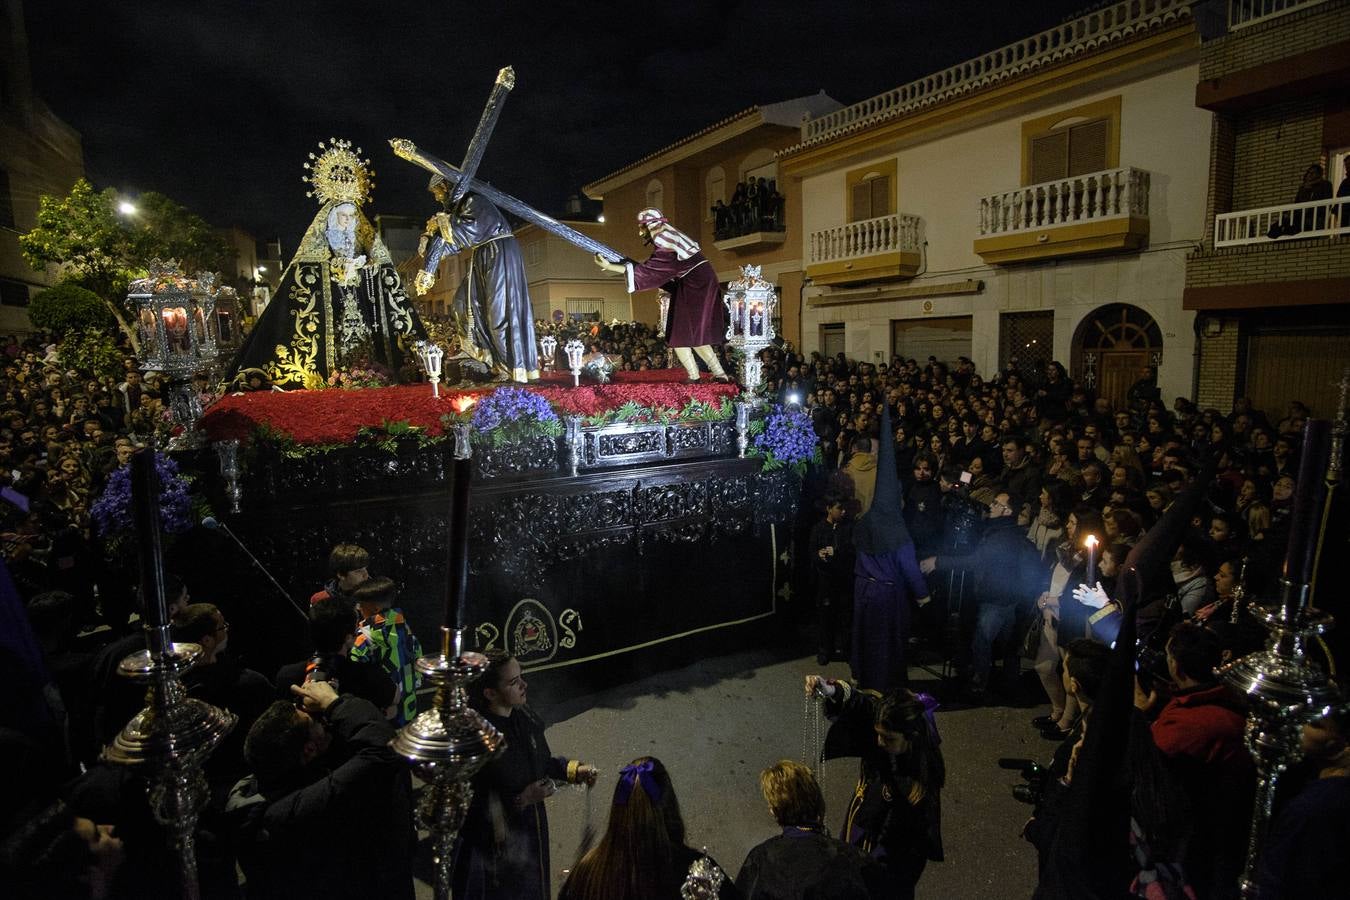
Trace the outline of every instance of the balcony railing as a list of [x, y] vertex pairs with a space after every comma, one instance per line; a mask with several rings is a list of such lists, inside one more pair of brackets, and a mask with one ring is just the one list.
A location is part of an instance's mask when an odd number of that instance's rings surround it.
[[1189, 18], [1191, 0], [1128, 0], [1098, 9], [1070, 21], [868, 99], [803, 123], [801, 138], [803, 144], [812, 143], [852, 129], [901, 115], [1083, 53], [1128, 40], [1143, 32]]
[[920, 217], [912, 215], [893, 214], [842, 225], [811, 233], [809, 242], [810, 264], [819, 264], [859, 258], [893, 252], [918, 252], [920, 248]]
[[1118, 217], [1148, 217], [1149, 172], [1129, 167], [1125, 167], [1074, 176], [994, 194], [980, 199], [980, 236], [988, 236], [1077, 224]]
[[1264, 243], [1284, 238], [1313, 238], [1350, 234], [1350, 198], [1320, 200], [1267, 207], [1217, 215], [1215, 219], [1215, 237], [1214, 244], [1215, 248]]
[[1229, 0], [1228, 9], [1228, 25], [1230, 30], [1243, 28], [1281, 16], [1298, 9], [1324, 2], [1324, 0]]

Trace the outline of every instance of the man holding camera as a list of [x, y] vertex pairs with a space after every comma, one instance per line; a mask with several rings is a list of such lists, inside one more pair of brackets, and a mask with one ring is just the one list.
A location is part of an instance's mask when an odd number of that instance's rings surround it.
[[972, 659], [967, 690], [973, 702], [982, 702], [988, 683], [994, 643], [1003, 637], [1008, 652], [1004, 675], [1010, 683], [1016, 681], [1017, 648], [1011, 640], [1020, 607], [1028, 603], [1035, 591], [1033, 582], [1039, 575], [1035, 548], [1025, 537], [1014, 516], [1013, 502], [1007, 491], [1000, 491], [989, 507], [989, 517], [979, 542], [971, 554], [932, 556], [920, 561], [920, 568], [926, 575], [938, 569], [961, 569], [976, 573], [976, 594], [979, 604], [971, 650]]
[[410, 777], [407, 768], [387, 747], [395, 732], [380, 710], [366, 700], [336, 692], [330, 682], [314, 681], [289, 688], [299, 704], [278, 700], [252, 725], [243, 750], [253, 774], [236, 785], [226, 805], [250, 899], [308, 897], [413, 899], [412, 860], [414, 845]]

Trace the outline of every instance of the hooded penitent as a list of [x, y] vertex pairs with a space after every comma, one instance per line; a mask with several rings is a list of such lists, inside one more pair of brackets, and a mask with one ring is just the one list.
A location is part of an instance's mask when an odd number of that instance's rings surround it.
[[912, 541], [903, 519], [903, 504], [895, 457], [894, 437], [888, 405], [883, 404], [880, 426], [880, 446], [876, 464], [877, 474], [871, 506], [855, 525], [854, 534], [855, 544], [859, 552], [875, 555], [885, 554]]

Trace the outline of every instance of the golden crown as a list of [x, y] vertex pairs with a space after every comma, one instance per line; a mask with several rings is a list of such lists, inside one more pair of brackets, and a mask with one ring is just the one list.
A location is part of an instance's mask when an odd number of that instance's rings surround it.
[[351, 149], [350, 141], [330, 138], [327, 147], [323, 141], [319, 142], [320, 154], [309, 152], [309, 161], [303, 167], [310, 172], [302, 179], [312, 187], [306, 196], [319, 198], [323, 202], [351, 202], [359, 205], [368, 198], [374, 187], [374, 172], [369, 168], [370, 160], [361, 158], [362, 148]]

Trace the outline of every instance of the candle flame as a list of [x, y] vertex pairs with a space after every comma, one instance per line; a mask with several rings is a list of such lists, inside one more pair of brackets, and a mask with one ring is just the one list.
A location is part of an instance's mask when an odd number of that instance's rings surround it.
[[1083, 544], [1090, 549], [1096, 547], [1098, 543], [1098, 538], [1094, 535], [1088, 534]]
[[460, 395], [451, 400], [451, 407], [458, 413], [464, 413], [475, 405], [477, 398], [471, 395]]

